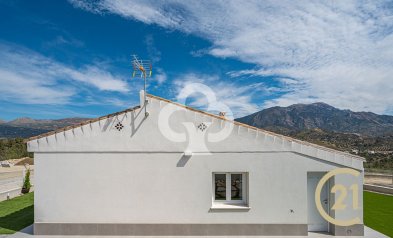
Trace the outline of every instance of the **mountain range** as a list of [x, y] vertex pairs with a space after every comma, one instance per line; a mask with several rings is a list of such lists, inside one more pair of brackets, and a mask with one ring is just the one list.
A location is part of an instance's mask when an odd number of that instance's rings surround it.
[[311, 129], [319, 129], [327, 131], [343, 133], [351, 133], [366, 136], [379, 136], [393, 134], [393, 116], [383, 115], [379, 115], [369, 112], [354, 112], [350, 110], [341, 110], [324, 103], [313, 103], [311, 104], [296, 104], [286, 107], [272, 107], [241, 118], [236, 119], [237, 121], [257, 127], [278, 132], [285, 134], [289, 134]]
[[[375, 137], [393, 134], [393, 116], [381, 115], [369, 112], [354, 112], [350, 110], [342, 110], [329, 105], [325, 103], [314, 103], [310, 104], [296, 104], [286, 107], [272, 107], [235, 120], [249, 125], [287, 135], [295, 134], [306, 130], [317, 129], [330, 132], [341, 133], [347, 133], [369, 137]], [[7, 122], [0, 119], [0, 138], [8, 138], [19, 137], [23, 138], [54, 130], [71, 125], [78, 124], [89, 118], [69, 118], [52, 120], [48, 119], [40, 119], [40, 120], [24, 117]]]
[[[368, 160], [364, 167], [372, 168], [393, 169], [393, 116], [383, 115], [379, 115], [369, 112], [355, 112], [348, 110], [341, 110], [324, 103], [314, 103], [310, 104], [296, 104], [286, 107], [275, 107], [269, 108], [235, 120], [237, 121], [302, 140], [339, 150], [360, 155]], [[0, 138], [26, 138], [71, 125], [78, 124], [89, 118], [69, 118], [53, 120], [37, 120], [29, 118], [19, 118], [8, 122], [0, 120]]]
[[236, 119], [237, 121], [302, 140], [339, 150], [362, 156], [368, 161], [364, 164], [366, 168], [393, 169], [393, 116], [383, 115], [379, 115], [369, 112], [355, 112], [348, 110], [341, 110], [324, 103], [315, 103], [311, 104], [296, 104], [286, 107], [272, 107], [241, 118]]
[[89, 119], [85, 118], [69, 118], [52, 120], [48, 119], [40, 120], [24, 117], [22, 118], [18, 118], [14, 120], [7, 122], [3, 120], [0, 120], [0, 138], [25, 138], [41, 134], [46, 132], [55, 130], [67, 126], [81, 123], [81, 122]]

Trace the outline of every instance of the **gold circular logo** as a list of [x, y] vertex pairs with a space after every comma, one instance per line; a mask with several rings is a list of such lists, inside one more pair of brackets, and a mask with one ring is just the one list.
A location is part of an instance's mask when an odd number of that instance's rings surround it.
[[[324, 210], [322, 206], [320, 197], [323, 185], [332, 177], [339, 174], [348, 174], [357, 177], [360, 175], [360, 172], [352, 169], [346, 168], [339, 168], [331, 171], [324, 175], [319, 182], [316, 188], [315, 195], [315, 200], [316, 206], [321, 216], [326, 220], [331, 223], [335, 225], [342, 226], [350, 226], [356, 224], [360, 224], [361, 222], [360, 218], [358, 217], [348, 220], [338, 220], [333, 218]], [[335, 184], [332, 189], [332, 193], [338, 190], [342, 191], [341, 196], [345, 196], [337, 200], [338, 203], [334, 204], [332, 207], [333, 210], [341, 210], [346, 208], [346, 206], [342, 204], [346, 194], [346, 187], [340, 184]], [[357, 210], [358, 201], [357, 184], [351, 185], [351, 189], [353, 188], [354, 193], [353, 200], [353, 208]]]

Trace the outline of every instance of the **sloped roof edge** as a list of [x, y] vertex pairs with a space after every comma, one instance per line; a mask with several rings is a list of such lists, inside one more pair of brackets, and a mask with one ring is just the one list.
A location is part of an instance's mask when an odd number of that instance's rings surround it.
[[[363, 157], [358, 156], [345, 152], [333, 149], [319, 145], [304, 141], [293, 138], [262, 129], [255, 127], [223, 117], [203, 111], [181, 104], [155, 95], [147, 94], [147, 97], [153, 98], [159, 100], [179, 106], [192, 111], [206, 115], [211, 117], [229, 122], [239, 126], [243, 127], [257, 131], [284, 139], [291, 142], [295, 142], [299, 144], [309, 146], [325, 151], [341, 155], [355, 159], [365, 161]], [[46, 137], [62, 132], [81, 127], [82, 126], [108, 118], [109, 118], [129, 112], [133, 111], [140, 108], [140, 106], [136, 106], [122, 111], [113, 113], [103, 116], [85, 121], [81, 123], [74, 125], [69, 126], [52, 131], [46, 133], [31, 137], [25, 140], [25, 142], [28, 142]]]
[[295, 142], [304, 145], [314, 147], [314, 148], [329, 152], [338, 154], [355, 159], [363, 161], [365, 161], [365, 158], [358, 156], [345, 152], [333, 149], [301, 140], [286, 136], [262, 129], [255, 127], [239, 122], [232, 120], [227, 119], [227, 118], [216, 115], [203, 111], [184, 105], [161, 97], [149, 94], [147, 94], [147, 98], [148, 97], [163, 101], [185, 108], [189, 110], [197, 112], [211, 117], [233, 123], [233, 124], [257, 131], [258, 131], [274, 136], [284, 139], [288, 141]]
[[103, 119], [109, 118], [123, 114], [129, 112], [133, 111], [139, 108], [140, 108], [140, 106], [136, 106], [136, 107], [125, 109], [125, 110], [113, 113], [107, 115], [92, 119], [84, 121], [78, 124], [73, 125], [57, 129], [46, 133], [31, 137], [25, 140], [26, 143], [33, 140], [39, 139], [52, 135], [62, 132], [77, 128], [95, 122], [99, 121]]

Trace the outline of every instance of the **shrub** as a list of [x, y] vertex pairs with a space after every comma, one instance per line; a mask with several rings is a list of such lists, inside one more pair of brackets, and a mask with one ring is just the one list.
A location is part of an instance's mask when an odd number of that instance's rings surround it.
[[30, 176], [30, 169], [27, 169], [23, 183], [22, 189], [22, 193], [28, 193], [31, 187]]

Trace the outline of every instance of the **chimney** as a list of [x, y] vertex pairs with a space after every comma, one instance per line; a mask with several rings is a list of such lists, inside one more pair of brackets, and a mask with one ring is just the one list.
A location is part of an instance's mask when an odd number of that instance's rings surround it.
[[144, 90], [140, 90], [139, 95], [140, 93], [140, 106], [142, 109], [145, 103], [144, 102], [144, 93], [145, 95]]

